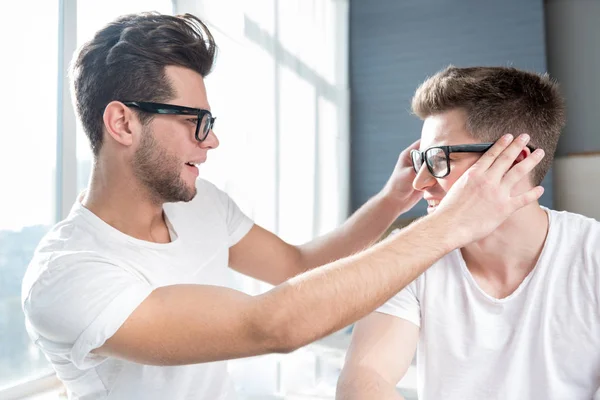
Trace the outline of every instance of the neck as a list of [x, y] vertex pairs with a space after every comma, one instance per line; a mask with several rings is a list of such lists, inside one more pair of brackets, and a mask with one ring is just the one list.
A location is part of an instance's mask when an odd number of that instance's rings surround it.
[[480, 283], [485, 282], [489, 286], [494, 287], [496, 294], [511, 294], [531, 271], [535, 266], [543, 248], [549, 227], [548, 215], [538, 204], [534, 203], [523, 208], [515, 213], [500, 226], [490, 235], [461, 249], [462, 254], [468, 268], [476, 280]]
[[168, 242], [170, 238], [164, 236], [168, 231], [163, 216], [162, 203], [152, 196], [149, 191], [132, 174], [111, 166], [117, 163], [95, 161], [89, 184], [84, 197], [81, 202], [88, 209], [105, 222], [121, 232], [141, 240], [156, 242]]

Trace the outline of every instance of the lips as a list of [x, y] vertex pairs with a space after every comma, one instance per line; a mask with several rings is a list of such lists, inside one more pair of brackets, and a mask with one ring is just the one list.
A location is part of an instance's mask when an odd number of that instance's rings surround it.
[[195, 179], [199, 174], [199, 164], [185, 163], [185, 170], [190, 172], [194, 177]]
[[206, 162], [206, 157], [200, 157], [202, 158], [193, 159], [186, 162], [184, 163], [189, 166], [194, 166], [198, 167], [205, 162]]
[[202, 158], [189, 160], [186, 164], [191, 165], [195, 165], [197, 166], [205, 162], [206, 161], [206, 157]]

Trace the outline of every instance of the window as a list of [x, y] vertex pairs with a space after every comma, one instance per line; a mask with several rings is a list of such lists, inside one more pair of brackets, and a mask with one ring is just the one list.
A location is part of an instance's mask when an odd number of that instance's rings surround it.
[[51, 372], [51, 368], [40, 351], [33, 345], [26, 332], [21, 305], [21, 284], [24, 272], [40, 239], [55, 221], [56, 188], [56, 151], [48, 151], [57, 147], [57, 101], [59, 1], [35, 0], [25, 4], [18, 2], [3, 2], [0, 7], [3, 15], [11, 15], [0, 26], [0, 35], [5, 38], [18, 37], [18, 40], [3, 40], [3, 72], [0, 76], [2, 91], [0, 106], [3, 111], [2, 130], [0, 137], [0, 180], [2, 187], [0, 204], [0, 388], [13, 385], [24, 380], [29, 380]]
[[[227, 2], [220, 0], [178, 0], [177, 12], [189, 12], [199, 16], [211, 29], [219, 49], [215, 67], [206, 80], [208, 98], [215, 115], [219, 118], [215, 131], [222, 145], [209, 155], [210, 161], [201, 168], [201, 176], [214, 183], [233, 197], [244, 212], [260, 225], [276, 233], [289, 243], [301, 243], [330, 230], [346, 218], [347, 146], [347, 57], [345, 53], [347, 10], [347, 3], [333, 0], [310, 2], [304, 0]], [[241, 397], [262, 398], [281, 397], [332, 398], [348, 338], [347, 331], [343, 331], [327, 340], [286, 355], [267, 355], [229, 361], [229, 369]], [[252, 295], [268, 290], [268, 286], [235, 274], [237, 288]]]
[[[87, 184], [91, 166], [91, 155], [87, 139], [78, 125], [76, 135], [63, 135], [64, 141], [78, 141], [58, 148], [57, 134], [63, 127], [57, 116], [64, 111], [71, 112], [69, 101], [59, 102], [59, 95], [63, 88], [58, 78], [65, 75], [63, 70], [59, 71], [59, 62], [64, 52], [69, 59], [72, 49], [60, 48], [59, 33], [64, 25], [77, 25], [77, 47], [88, 40], [96, 30], [119, 15], [142, 11], [156, 11], [172, 14], [173, 6], [172, 0], [109, 0], [102, 2], [87, 0], [31, 0], [25, 8], [21, 2], [4, 2], [0, 8], [3, 15], [12, 15], [0, 27], [0, 34], [6, 38], [18, 36], [19, 40], [7, 40], [3, 43], [4, 67], [0, 80], [3, 94], [0, 104], [4, 112], [0, 145], [0, 181], [2, 188], [0, 199], [0, 397], [6, 393], [3, 389], [20, 385], [28, 388], [28, 383], [54, 372], [42, 353], [38, 350], [27, 335], [21, 304], [21, 287], [22, 279], [36, 246], [47, 231], [68, 209], [73, 200], [69, 188], [83, 189]], [[76, 149], [77, 157], [77, 175], [61, 174], [59, 166], [66, 159], [73, 159], [76, 154], [68, 154], [69, 149]], [[77, 14], [73, 13], [76, 4]]]
[[[334, 226], [344, 212], [344, 192], [336, 180], [343, 181], [343, 155], [345, 151], [345, 82], [330, 82], [330, 75], [319, 70], [314, 58], [321, 53], [306, 50], [312, 48], [332, 57], [336, 54], [325, 46], [309, 46], [304, 50], [294, 47], [298, 42], [290, 42], [284, 26], [292, 29], [291, 20], [302, 26], [299, 15], [324, 29], [333, 25], [331, 2], [320, 4], [321, 9], [309, 10], [301, 0], [280, 6], [285, 18], [279, 16], [276, 30], [270, 16], [277, 15], [278, 6], [259, 2], [224, 5], [219, 0], [177, 0], [177, 12], [192, 12], [202, 17], [201, 8], [217, 20], [204, 19], [216, 36], [220, 51], [217, 68], [207, 81], [210, 103], [221, 121], [218, 126], [222, 146], [204, 171], [203, 177], [213, 181], [231, 194], [248, 214], [265, 227], [288, 236], [299, 230], [287, 227], [302, 225], [301, 237], [290, 237], [298, 242]], [[0, 215], [0, 398], [10, 392], [2, 388], [18, 385], [31, 389], [31, 381], [52, 373], [52, 369], [26, 333], [21, 305], [21, 283], [24, 272], [40, 239], [55, 222], [66, 215], [77, 193], [87, 187], [92, 165], [89, 143], [79, 123], [72, 120], [73, 111], [68, 99], [60, 100], [65, 91], [61, 81], [73, 50], [89, 40], [96, 31], [119, 15], [143, 11], [174, 12], [174, 0], [30, 0], [26, 8], [19, 2], [8, 2], [0, 7], [4, 14], [13, 16], [0, 26], [3, 37], [19, 37], [19, 41], [5, 41], [3, 50], [8, 62], [0, 79], [4, 94], [0, 104], [5, 112], [0, 140], [0, 181], [2, 188]], [[275, 383], [276, 368], [281, 368], [280, 390], [291, 392], [316, 384], [315, 378], [329, 376], [329, 363], [321, 353], [303, 351], [280, 362], [277, 356], [263, 358], [252, 372], [263, 371], [261, 381], [251, 374], [238, 382], [243, 393], [250, 394], [255, 389], [264, 394], [266, 382]], [[244, 123], [257, 115], [244, 111], [249, 103], [261, 104], [262, 120], [260, 126]], [[306, 216], [295, 212], [297, 200], [309, 204]], [[337, 161], [331, 170], [324, 170], [323, 154]], [[247, 291], [258, 292], [267, 288], [245, 282]], [[269, 377], [263, 372], [267, 365], [276, 366]], [[287, 196], [300, 187], [304, 197]], [[295, 175], [297, 165], [303, 166], [303, 175]], [[228, 88], [244, 87], [243, 91], [223, 91]], [[315, 43], [333, 44], [316, 37]], [[68, 26], [61, 40], [59, 32]], [[332, 391], [321, 384], [320, 391]], [[253, 168], [239, 168], [250, 163]], [[319, 180], [313, 179], [319, 169]], [[258, 183], [256, 175], [265, 178]], [[298, 120], [298, 107], [303, 117]], [[285, 185], [295, 182], [291, 189]]]

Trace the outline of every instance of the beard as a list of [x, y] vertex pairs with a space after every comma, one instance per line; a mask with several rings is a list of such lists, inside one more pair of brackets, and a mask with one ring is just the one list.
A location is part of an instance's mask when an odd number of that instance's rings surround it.
[[195, 196], [197, 191], [195, 185], [190, 188], [180, 176], [182, 164], [177, 157], [169, 153], [158, 144], [151, 129], [145, 127], [140, 144], [133, 157], [133, 172], [137, 179], [147, 188], [155, 202], [159, 203], [172, 202], [187, 202], [192, 200]]

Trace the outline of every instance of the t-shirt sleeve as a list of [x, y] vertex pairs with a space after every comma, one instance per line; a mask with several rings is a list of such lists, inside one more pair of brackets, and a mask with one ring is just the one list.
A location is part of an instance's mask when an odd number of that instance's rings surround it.
[[51, 262], [41, 272], [24, 297], [23, 302], [27, 328], [32, 339], [48, 354], [70, 360], [77, 368], [84, 369], [97, 365], [107, 358], [91, 353], [91, 351], [102, 346], [121, 326], [139, 305], [144, 301], [154, 288], [140, 276], [116, 265], [93, 257], [65, 256]]
[[420, 327], [421, 316], [420, 309], [420, 304], [417, 295], [417, 281], [413, 281], [407, 286], [384, 304], [375, 311], [378, 312], [395, 316], [406, 320]]
[[229, 239], [228, 246], [231, 247], [241, 240], [250, 230], [254, 224], [250, 218], [244, 214], [235, 202], [228, 194], [214, 186], [217, 193], [217, 197], [220, 204], [224, 211]]

